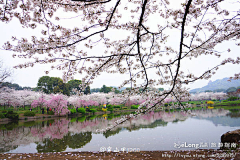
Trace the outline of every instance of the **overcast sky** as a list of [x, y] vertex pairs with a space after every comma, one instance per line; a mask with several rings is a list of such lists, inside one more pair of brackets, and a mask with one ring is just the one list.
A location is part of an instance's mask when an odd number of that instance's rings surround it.
[[[217, 46], [220, 51], [226, 51], [231, 46], [231, 53], [226, 52], [218, 59], [214, 56], [202, 56], [192, 60], [187, 59], [183, 61], [181, 67], [184, 71], [189, 72], [193, 72], [197, 75], [201, 75], [205, 69], [209, 69], [220, 63], [224, 59], [228, 57], [235, 58], [239, 55], [239, 47], [235, 47], [234, 42], [227, 42]], [[25, 86], [36, 87], [39, 78], [46, 75], [44, 71], [49, 70], [51, 65], [35, 65], [33, 68], [13, 69], [13, 75], [9, 80], [10, 82], [19, 84], [21, 86]], [[13, 21], [8, 24], [0, 23], [0, 46], [2, 46], [6, 41], [11, 40], [12, 35], [19, 37], [29, 37], [32, 35], [37, 35], [36, 30], [29, 29], [25, 29], [20, 26], [17, 21]], [[94, 83], [89, 87], [94, 88], [100, 88], [104, 84], [108, 86], [119, 86], [122, 82], [127, 76], [120, 75], [114, 74], [103, 74], [95, 79]], [[227, 65], [220, 67], [217, 73], [210, 79], [213, 81], [217, 79], [220, 79], [233, 76], [235, 73], [239, 73], [240, 65], [227, 64]], [[12, 52], [8, 51], [0, 50], [0, 58], [3, 62], [5, 67], [11, 68], [16, 65], [30, 60], [26, 59], [12, 58]], [[188, 85], [187, 87], [192, 89], [197, 88], [203, 87], [207, 84], [209, 80], [201, 80]], [[47, 76], [58, 77], [62, 78], [62, 72], [54, 70]], [[80, 75], [76, 75], [74, 79], [80, 79], [83, 77]], [[168, 41], [174, 45], [176, 45], [174, 39]], [[114, 35], [117, 33], [112, 33], [114, 37], [118, 36], [120, 35]], [[175, 36], [177, 37], [181, 35]]]

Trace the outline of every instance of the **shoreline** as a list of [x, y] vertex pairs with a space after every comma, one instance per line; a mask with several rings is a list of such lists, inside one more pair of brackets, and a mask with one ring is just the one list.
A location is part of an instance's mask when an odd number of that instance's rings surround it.
[[183, 159], [199, 159], [203, 160], [208, 159], [240, 159], [240, 150], [214, 150], [210, 149], [208, 150], [205, 149], [201, 150], [183, 150], [161, 151], [151, 151], [129, 152], [59, 152], [37, 153], [0, 153], [0, 159], [34, 159], [32, 160], [41, 159], [50, 159], [52, 160], [65, 159], [71, 160], [75, 159], [96, 160], [115, 159], [113, 160], [128, 159], [174, 159], [178, 160]]
[[[55, 118], [69, 117], [71, 118], [84, 116], [99, 115], [109, 114], [113, 113], [118, 114], [132, 112], [136, 111], [134, 110], [123, 110], [119, 111], [112, 111], [114, 112], [109, 111], [103, 112], [104, 111], [95, 112], [94, 114], [92, 113], [87, 113], [84, 115], [83, 115], [80, 113], [74, 114], [58, 115], [53, 115], [43, 114], [39, 116], [40, 115], [34, 116], [24, 116], [18, 117], [20, 118], [16, 121], [28, 121], [39, 120], [43, 120]], [[0, 120], [0, 124], [3, 124], [14, 121], [14, 120], [7, 118], [3, 118], [1, 119]]]
[[[90, 112], [87, 112], [87, 113], [83, 115], [80, 113], [69, 114], [63, 115], [55, 115], [43, 114], [39, 114], [35, 116], [23, 116], [21, 115], [18, 120], [19, 121], [30, 121], [37, 120], [42, 119], [40, 120], [56, 118], [61, 117], [70, 117], [87, 116], [95, 115], [110, 114], [114, 114], [112, 113], [118, 114], [131, 112], [135, 112], [137, 110], [135, 109], [129, 109], [127, 110], [117, 110], [109, 111], [103, 112], [105, 111], [98, 111], [94, 113]], [[8, 118], [4, 118], [0, 119], [0, 124], [3, 124], [14, 121]], [[225, 109], [226, 106], [221, 105], [218, 105], [214, 106], [214, 109]], [[203, 109], [200, 107], [202, 106], [196, 106], [195, 104], [195, 107], [189, 110]], [[228, 105], [235, 108], [238, 104], [234, 105]], [[164, 110], [168, 107], [164, 107], [164, 109], [162, 110]], [[162, 111], [160, 110], [159, 110], [157, 111]]]

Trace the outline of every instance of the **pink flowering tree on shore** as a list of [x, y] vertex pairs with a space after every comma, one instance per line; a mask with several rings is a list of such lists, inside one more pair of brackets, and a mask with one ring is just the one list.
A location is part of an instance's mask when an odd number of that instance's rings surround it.
[[195, 101], [200, 100], [211, 100], [209, 99], [213, 100], [215, 99], [216, 100], [220, 100], [227, 99], [227, 94], [222, 92], [215, 92], [217, 93], [209, 92], [201, 92], [203, 93], [191, 94], [190, 99], [193, 100], [197, 100]]
[[40, 109], [45, 106], [47, 105], [47, 100], [45, 100], [43, 96], [39, 97], [38, 99], [34, 100], [33, 101], [31, 105], [31, 107], [35, 108], [38, 107], [36, 108], [40, 107]]
[[52, 109], [55, 113], [55, 115], [64, 115], [68, 113], [69, 113], [68, 107], [67, 104], [67, 100], [64, 99], [62, 95], [53, 95], [51, 99], [46, 103], [48, 107]]
[[118, 97], [114, 97], [110, 99], [110, 104], [113, 105], [118, 105], [122, 104], [123, 100], [122, 98]]

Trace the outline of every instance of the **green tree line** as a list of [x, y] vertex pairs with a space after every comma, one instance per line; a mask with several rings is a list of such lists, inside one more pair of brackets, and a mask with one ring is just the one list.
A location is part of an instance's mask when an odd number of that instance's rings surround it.
[[[68, 81], [67, 83], [64, 83], [62, 79], [58, 77], [55, 77], [44, 76], [40, 77], [37, 84], [37, 88], [47, 94], [55, 93], [61, 93], [69, 96], [71, 94], [76, 94], [73, 90], [75, 88], [79, 91], [81, 91], [79, 87], [80, 83], [81, 85], [81, 80], [76, 80], [76, 79]], [[84, 94], [90, 94], [90, 88], [88, 85], [84, 91], [83, 90]]]

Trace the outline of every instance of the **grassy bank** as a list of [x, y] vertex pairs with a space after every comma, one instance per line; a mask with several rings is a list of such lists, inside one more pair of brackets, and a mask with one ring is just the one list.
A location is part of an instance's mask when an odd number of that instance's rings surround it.
[[[125, 113], [125, 112], [129, 113], [133, 113], [137, 109], [139, 105], [126, 106], [122, 105], [107, 105], [106, 109], [101, 107], [103, 106], [91, 106], [84, 108], [79, 108], [77, 111], [73, 106], [69, 106], [70, 114], [67, 115], [69, 116], [83, 116], [98, 115], [116, 113]], [[15, 111], [13, 112], [19, 115], [19, 119], [31, 119], [31, 117], [40, 118], [45, 118], [50, 117], [48, 118], [54, 117], [54, 113], [52, 112], [47, 113], [47, 110], [45, 106], [44, 109], [44, 114], [42, 114], [42, 110], [40, 110], [40, 107], [36, 108], [32, 108], [32, 112], [34, 113], [34, 116], [30, 115], [24, 115], [24, 113], [29, 112], [31, 106], [19, 107], [13, 108], [15, 107], [0, 106], [0, 116], [1, 122], [5, 117], [6, 119], [6, 113], [9, 111]], [[232, 101], [222, 100], [224, 101], [213, 101], [214, 104], [212, 106], [215, 108], [221, 108], [229, 110], [232, 109], [240, 109], [240, 100]], [[183, 102], [183, 105], [184, 104], [188, 103], [193, 105], [194, 107], [190, 108], [186, 108], [186, 110], [195, 110], [204, 108], [205, 110], [207, 106], [208, 106], [206, 102], [210, 102], [205, 100], [203, 101], [195, 101]], [[168, 103], [170, 104], [164, 104], [163, 108], [162, 109], [168, 112], [178, 111], [181, 109], [170, 109], [170, 108], [173, 103]], [[161, 109], [156, 109], [156, 111], [161, 111]]]

